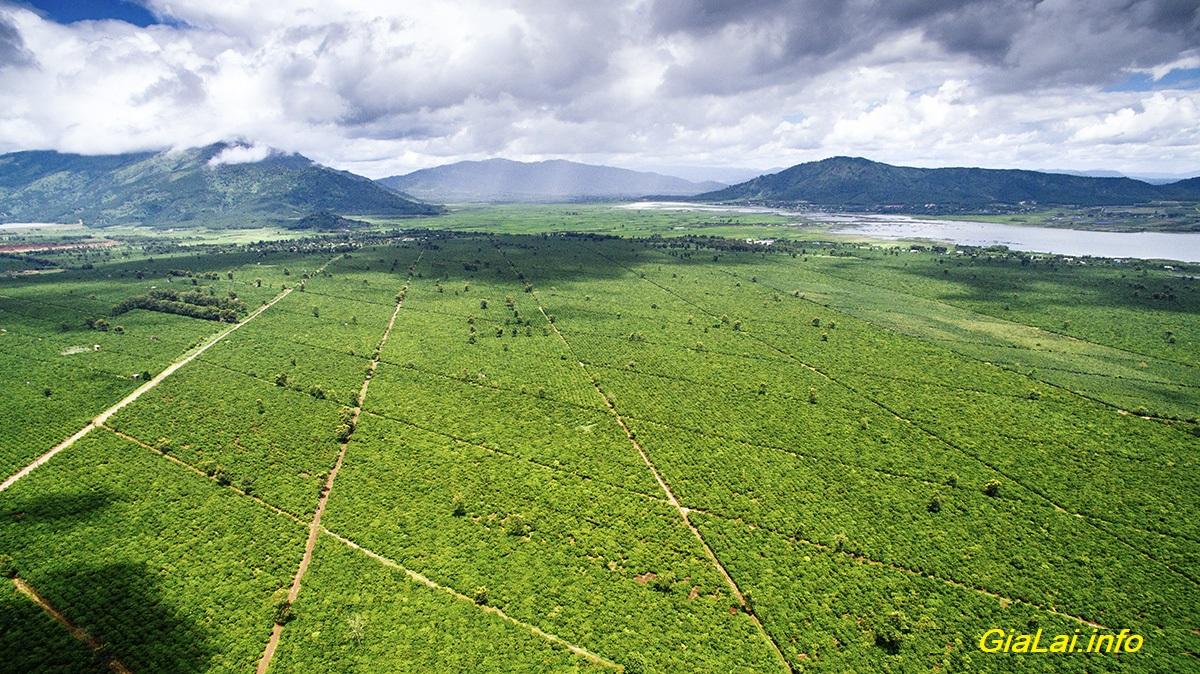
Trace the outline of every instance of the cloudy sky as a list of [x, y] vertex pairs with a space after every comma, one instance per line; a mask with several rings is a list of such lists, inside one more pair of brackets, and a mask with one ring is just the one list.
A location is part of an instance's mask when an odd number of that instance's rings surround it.
[[457, 160], [501, 156], [517, 159], [564, 158], [638, 168], [777, 167], [843, 153], [909, 165], [1123, 170], [1132, 173], [1200, 173], [1200, 0], [728, 0], [484, 0], [372, 2], [340, 0], [189, 0], [0, 2], [0, 150], [41, 149], [96, 153], [192, 146], [236, 138], [307, 155], [324, 163], [378, 177]]

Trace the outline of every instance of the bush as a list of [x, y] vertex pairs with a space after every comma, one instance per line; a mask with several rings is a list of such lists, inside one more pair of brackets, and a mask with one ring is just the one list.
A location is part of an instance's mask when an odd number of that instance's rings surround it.
[[15, 563], [11, 556], [4, 554], [0, 554], [0, 576], [11, 579], [17, 577], [18, 573]]
[[993, 479], [988, 481], [984, 486], [982, 492], [989, 497], [997, 497], [1000, 491], [1001, 481]]
[[472, 593], [472, 599], [477, 605], [484, 606], [488, 605], [489, 597], [487, 588], [483, 586], [477, 586]]
[[281, 599], [275, 604], [274, 611], [274, 623], [280, 625], [285, 625], [293, 620], [295, 616], [290, 602], [285, 599]]
[[511, 516], [508, 520], [506, 527], [507, 534], [514, 537], [524, 537], [532, 534], [532, 527], [519, 516]]

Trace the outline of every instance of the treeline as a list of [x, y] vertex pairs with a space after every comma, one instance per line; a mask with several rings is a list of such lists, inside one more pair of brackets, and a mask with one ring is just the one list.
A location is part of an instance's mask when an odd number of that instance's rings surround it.
[[117, 316], [134, 309], [142, 309], [224, 322], [235, 322], [246, 310], [246, 304], [231, 293], [226, 297], [219, 297], [195, 291], [179, 292], [168, 289], [155, 289], [146, 294], [125, 299], [113, 308], [112, 315]]

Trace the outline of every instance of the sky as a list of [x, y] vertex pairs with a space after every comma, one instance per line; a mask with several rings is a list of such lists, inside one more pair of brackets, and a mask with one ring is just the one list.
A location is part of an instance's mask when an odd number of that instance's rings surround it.
[[1200, 174], [1200, 0], [602, 0], [462, 0], [444, 1], [252, 0], [0, 1], [0, 152], [39, 149], [95, 154], [198, 146], [222, 140], [244, 140], [256, 157], [274, 148], [375, 178], [464, 159], [565, 159], [651, 170], [666, 167], [701, 178], [707, 169], [782, 167], [835, 155], [861, 156], [896, 164]]

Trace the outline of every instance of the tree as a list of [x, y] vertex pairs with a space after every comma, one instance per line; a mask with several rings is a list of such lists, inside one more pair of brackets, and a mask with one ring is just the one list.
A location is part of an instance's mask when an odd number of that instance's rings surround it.
[[999, 480], [994, 479], [988, 481], [983, 488], [983, 493], [990, 497], [997, 497], [999, 494], [1001, 483]]
[[285, 625], [294, 619], [295, 615], [292, 609], [291, 603], [285, 598], [280, 600], [275, 604], [274, 613], [274, 623], [280, 625]]
[[11, 556], [4, 554], [0, 554], [0, 576], [12, 579], [17, 577], [18, 573], [15, 563]]
[[487, 588], [484, 586], [477, 586], [472, 593], [472, 599], [477, 605], [484, 606], [488, 604], [489, 597]]

